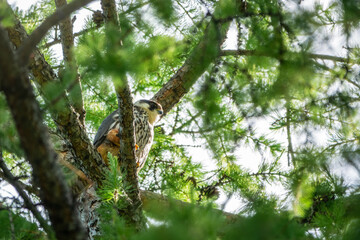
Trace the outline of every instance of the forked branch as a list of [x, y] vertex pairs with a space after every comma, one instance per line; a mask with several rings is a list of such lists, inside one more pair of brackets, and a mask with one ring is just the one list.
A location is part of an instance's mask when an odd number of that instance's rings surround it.
[[50, 28], [57, 24], [62, 20], [69, 16], [73, 12], [88, 4], [94, 0], [75, 0], [69, 4], [60, 8], [56, 10], [56, 12], [51, 15], [44, 20], [40, 25], [40, 26], [36, 28], [30, 36], [21, 46], [18, 51], [18, 57], [20, 65], [27, 65], [30, 55], [37, 45], [41, 40], [47, 33]]

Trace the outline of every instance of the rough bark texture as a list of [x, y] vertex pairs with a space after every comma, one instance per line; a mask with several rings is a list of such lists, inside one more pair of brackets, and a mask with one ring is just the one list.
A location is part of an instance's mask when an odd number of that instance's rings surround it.
[[73, 164], [80, 160], [76, 160], [76, 156], [71, 145], [65, 143], [67, 143], [67, 142], [57, 136], [55, 137], [52, 135], [51, 137], [55, 147], [55, 151], [58, 153], [59, 159], [59, 163], [63, 166], [74, 173], [74, 177], [68, 181], [69, 185], [71, 186], [72, 192], [75, 196], [79, 196], [84, 190], [88, 188], [88, 186], [95, 184], [85, 175], [83, 171], [82, 171]]
[[[78, 74], [77, 65], [72, 51], [74, 47], [74, 41], [73, 28], [72, 21], [70, 15], [63, 20], [59, 24], [60, 28], [63, 57], [66, 64], [68, 68], [76, 74], [74, 78], [71, 82], [73, 87], [70, 89], [69, 94], [70, 99], [75, 110], [79, 115], [79, 119], [83, 126], [85, 125], [85, 111], [83, 106], [82, 87], [81, 89], [80, 75]], [[55, 0], [57, 10], [61, 10], [61, 7], [68, 5], [66, 0]]]
[[132, 98], [128, 83], [126, 81], [125, 87], [117, 88], [116, 90], [118, 95], [120, 130], [119, 128], [120, 150], [118, 157], [123, 176], [123, 183], [125, 191], [131, 202], [125, 210], [123, 216], [128, 224], [130, 224], [139, 231], [145, 228], [145, 222], [142, 210], [142, 206], [138, 181], [135, 151], [135, 138], [134, 125], [133, 102], [133, 98]]
[[[120, 150], [118, 156], [119, 162], [119, 166], [121, 166], [122, 173], [124, 177], [123, 180], [124, 189], [131, 202], [125, 209], [120, 209], [122, 215], [127, 223], [139, 231], [145, 228], [145, 219], [142, 212], [142, 205], [138, 181], [135, 150], [135, 138], [133, 104], [133, 100], [126, 75], [123, 75], [121, 84], [114, 82], [115, 88], [117, 95], [119, 111], [119, 118], [120, 126], [119, 126]], [[113, 24], [118, 27], [119, 25], [117, 14], [115, 0], [102, 0], [101, 4], [106, 24]]]
[[[74, 110], [69, 104], [69, 100], [67, 99], [65, 91], [59, 94], [61, 100], [64, 105], [60, 110], [50, 108], [57, 102], [53, 100], [53, 96], [48, 95], [44, 90], [52, 84], [60, 84], [52, 68], [45, 60], [43, 56], [38, 49], [35, 49], [30, 60], [30, 68], [40, 92], [42, 96], [49, 105], [52, 115], [52, 117], [57, 124], [62, 133], [67, 137], [71, 144], [77, 157], [74, 159], [79, 161], [73, 163], [95, 182], [100, 184], [103, 179], [103, 169], [104, 165], [101, 158], [92, 145], [83, 126], [79, 121], [77, 113]], [[24, 28], [18, 20], [13, 27], [7, 29], [11, 42], [18, 48], [28, 36]]]
[[119, 26], [118, 15], [117, 16], [116, 4], [114, 0], [101, 0], [101, 6], [103, 13], [104, 18], [105, 16], [105, 22], [114, 24], [115, 26]]
[[[64, 61], [68, 63], [72, 63], [75, 61], [72, 52], [74, 45], [73, 27], [72, 22], [70, 16], [69, 16], [64, 19], [64, 20], [60, 21], [59, 27], [60, 27], [61, 38], [63, 57], [64, 57]], [[55, 0], [55, 4], [58, 11], [62, 6], [68, 5], [66, 0]]]
[[[49, 105], [52, 116], [65, 141], [62, 142], [62, 149], [58, 149], [62, 157], [63, 157], [79, 169], [97, 185], [101, 185], [104, 178], [104, 171], [105, 167], [100, 156], [94, 148], [86, 132], [84, 127], [79, 120], [78, 115], [70, 105], [64, 90], [55, 100], [52, 96], [47, 94], [45, 90], [49, 85], [60, 83], [50, 65], [45, 60], [43, 56], [38, 49], [34, 49], [30, 59], [30, 68], [32, 73], [35, 78], [35, 81], [42, 96]], [[76, 181], [80, 184], [72, 185], [72, 188], [76, 195], [79, 194], [78, 208], [81, 215], [81, 220], [86, 226], [88, 239], [93, 239], [94, 235], [98, 234], [98, 217], [94, 209], [98, 206], [95, 204], [98, 200], [97, 196], [87, 191], [88, 181], [81, 181], [83, 182]], [[12, 28], [8, 28], [8, 35], [17, 49], [28, 36], [24, 28], [18, 20]], [[63, 105], [59, 110], [51, 107], [61, 100]], [[76, 156], [70, 157], [65, 154], [69, 148]]]
[[86, 190], [81, 193], [77, 199], [78, 207], [80, 214], [81, 221], [85, 224], [86, 229], [87, 233], [87, 237], [89, 240], [93, 240], [96, 235], [97, 237], [100, 233], [100, 229], [99, 227], [100, 221], [99, 216], [97, 212], [97, 208], [100, 207], [101, 201], [96, 192], [94, 186], [89, 186]]
[[26, 158], [33, 168], [33, 177], [35, 182], [40, 188], [40, 197], [49, 214], [49, 216], [58, 239], [86, 239], [85, 233], [76, 210], [70, 191], [65, 182], [64, 177], [57, 163], [57, 155], [50, 145], [49, 138], [46, 127], [43, 123], [39, 106], [35, 98], [32, 87], [25, 71], [17, 63], [8, 38], [6, 30], [0, 27], [0, 50], [1, 54], [0, 69], [0, 75], [1, 87], [4, 92], [14, 120]]

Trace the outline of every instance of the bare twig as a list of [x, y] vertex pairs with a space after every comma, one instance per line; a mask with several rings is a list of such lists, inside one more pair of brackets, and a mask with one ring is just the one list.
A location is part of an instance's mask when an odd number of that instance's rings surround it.
[[[127, 14], [150, 3], [150, 1], [146, 1], [132, 6], [127, 10], [121, 13], [123, 15]], [[44, 48], [48, 48], [54, 45], [61, 43], [61, 39], [57, 37], [56, 36], [53, 40], [53, 41], [45, 43], [45, 44], [40, 47], [41, 49]], [[92, 27], [85, 29], [82, 30], [73, 34], [74, 37], [78, 37], [92, 30], [94, 30], [98, 28], [100, 26], [95, 26], [97, 27]], [[85, 7], [84, 8], [90, 11], [95, 12], [97, 12], [93, 10]]]
[[290, 101], [291, 100], [287, 99], [286, 104], [286, 128], [288, 144], [288, 154], [287, 152], [288, 158], [288, 166], [290, 166], [290, 158], [294, 167], [295, 164], [294, 153], [293, 148], [291, 134], [291, 116]]
[[288, 178], [289, 176], [288, 174], [281, 172], [257, 172], [255, 173], [250, 173], [246, 176], [256, 176], [256, 177], [260, 176], [264, 177], [269, 176], [275, 176]]
[[[44, 45], [40, 46], [40, 49], [47, 48], [48, 48], [54, 45], [61, 43], [61, 39], [57, 38], [54, 38], [54, 40], [50, 42], [45, 43]], [[73, 34], [74, 37], [77, 37], [83, 35], [83, 34], [88, 32], [94, 29], [97, 29], [93, 27], [92, 28], [84, 29], [78, 32]]]
[[176, 1], [176, 2], [183, 10], [192, 22], [194, 25], [195, 26], [196, 26], [196, 22], [194, 20], [190, 15], [190, 14], [181, 3], [177, 0]]
[[41, 25], [35, 29], [28, 39], [26, 39], [19, 49], [18, 52], [18, 58], [20, 62], [20, 65], [27, 65], [31, 53], [35, 48], [36, 46], [46, 34], [50, 28], [57, 24], [68, 16], [73, 12], [93, 1], [94, 0], [75, 0], [69, 4], [59, 9], [43, 21]]
[[[36, 195], [39, 196], [39, 192], [38, 189], [37, 189], [32, 186], [28, 185], [17, 179], [18, 183], [22, 189], [26, 190], [28, 192]], [[5, 179], [5, 177], [4, 173], [0, 171], [0, 178]], [[18, 176], [17, 178], [19, 178]]]
[[[203, 111], [199, 111], [199, 112], [192, 116], [190, 116], [192, 117], [180, 126], [176, 128], [173, 128], [171, 133], [170, 131], [169, 135], [171, 136], [177, 133], [178, 132], [186, 132], [185, 130], [181, 130], [186, 126], [187, 126], [197, 118], [203, 113]], [[202, 133], [202, 131], [198, 130], [200, 131], [192, 131], [188, 133]], [[176, 121], [175, 122], [176, 124]]]

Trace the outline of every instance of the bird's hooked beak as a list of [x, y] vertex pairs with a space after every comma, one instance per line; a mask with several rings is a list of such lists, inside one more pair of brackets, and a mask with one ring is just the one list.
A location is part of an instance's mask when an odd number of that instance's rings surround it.
[[163, 114], [163, 111], [162, 110], [158, 110], [158, 114], [161, 115]]

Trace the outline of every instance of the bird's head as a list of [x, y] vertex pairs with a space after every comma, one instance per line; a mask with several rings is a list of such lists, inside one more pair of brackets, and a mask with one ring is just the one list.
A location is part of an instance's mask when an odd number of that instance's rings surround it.
[[149, 123], [153, 125], [154, 123], [158, 121], [163, 112], [162, 106], [158, 103], [154, 101], [142, 99], [143, 100], [136, 101], [134, 105], [139, 107], [143, 109], [147, 112], [149, 119]]

